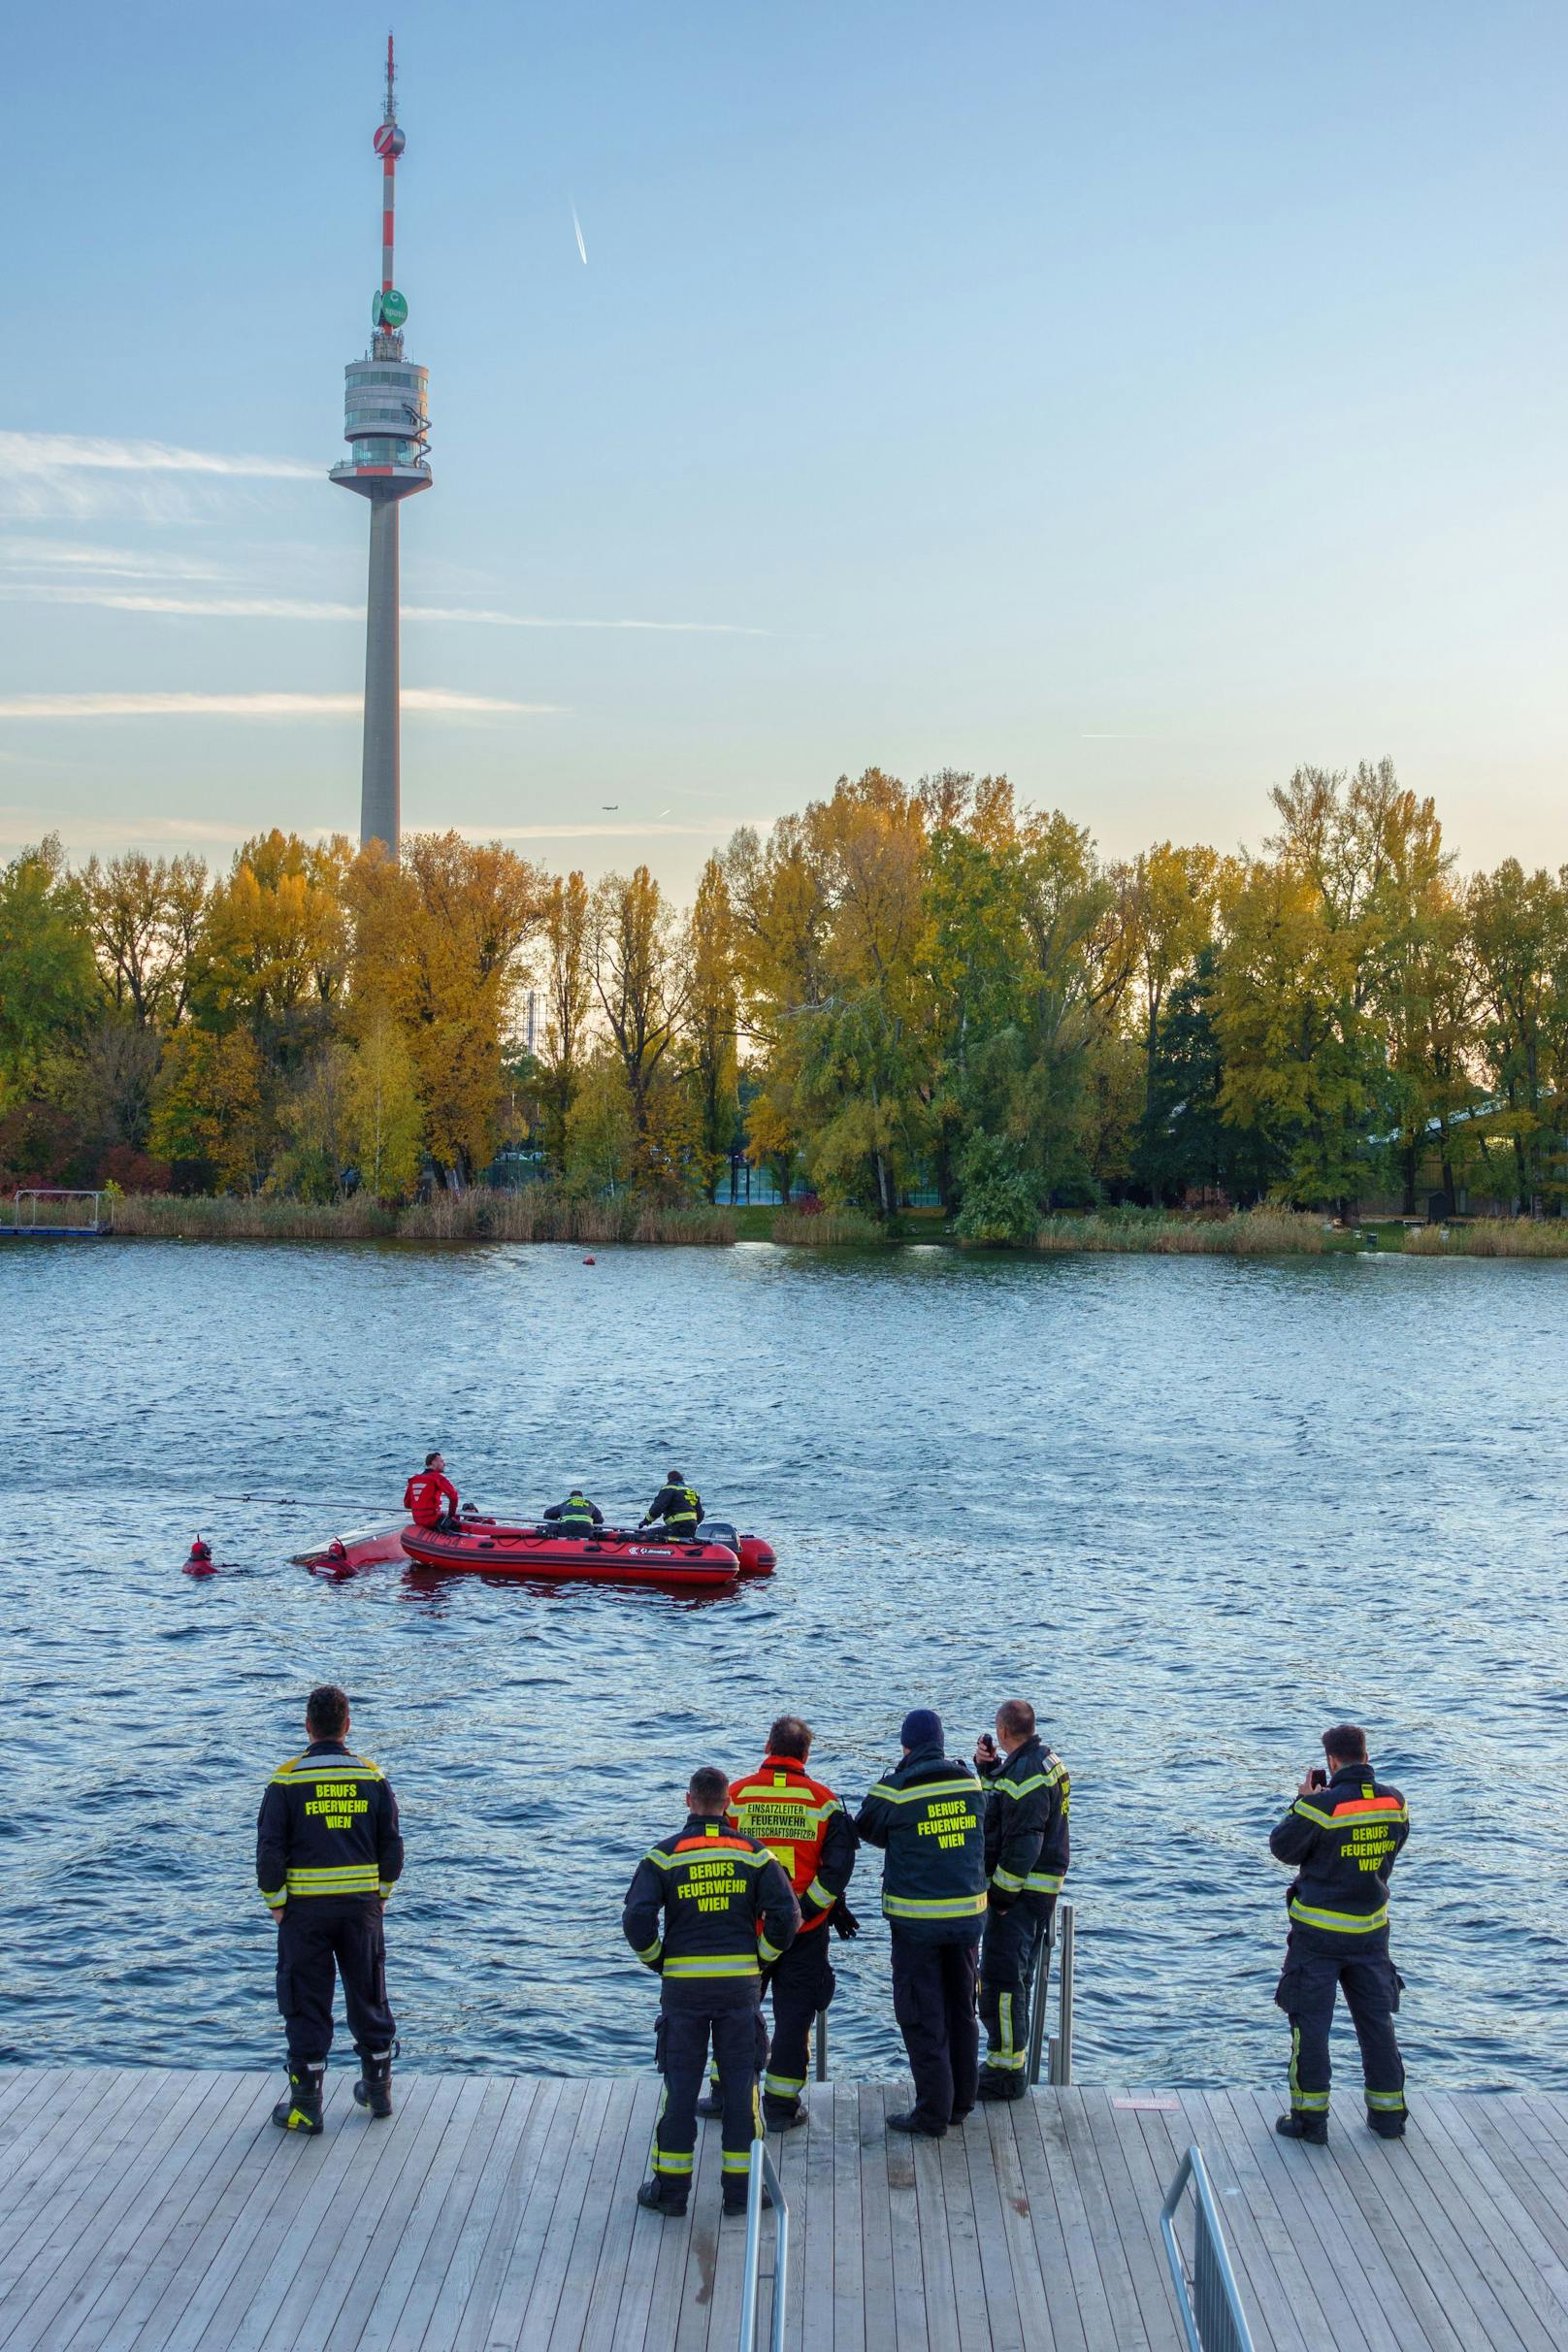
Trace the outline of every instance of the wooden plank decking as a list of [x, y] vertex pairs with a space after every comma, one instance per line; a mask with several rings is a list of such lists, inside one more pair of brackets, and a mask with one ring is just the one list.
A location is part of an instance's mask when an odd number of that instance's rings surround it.
[[[659, 2085], [647, 2076], [601, 2080], [402, 2074], [395, 2122], [374, 2127], [351, 2106], [347, 2066], [332, 2076], [327, 2135], [302, 2142], [268, 2124], [279, 2078], [252, 2074], [0, 2067], [0, 2352], [733, 2352], [737, 2326], [744, 2225], [718, 2220], [717, 2126], [705, 2125], [690, 2218], [670, 2224], [635, 2208]], [[790, 2352], [1179, 2352], [1181, 2339], [1157, 2229], [1160, 2198], [1190, 2141], [1204, 2149], [1258, 2352], [1563, 2352], [1568, 2346], [1568, 2099], [1550, 2095], [1421, 2096], [1405, 2143], [1378, 2143], [1348, 2114], [1325, 2152], [1279, 2142], [1271, 2093], [1050, 2091], [979, 2114], [940, 2144], [889, 2139], [884, 2118], [898, 2086], [813, 2085], [809, 2127], [776, 2141], [791, 2209]]]

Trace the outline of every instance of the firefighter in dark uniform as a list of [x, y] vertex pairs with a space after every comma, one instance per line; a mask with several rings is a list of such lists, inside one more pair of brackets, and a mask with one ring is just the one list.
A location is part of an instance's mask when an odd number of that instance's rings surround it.
[[1068, 1863], [1070, 1783], [1063, 1764], [1038, 1737], [1033, 1707], [1027, 1701], [1012, 1698], [997, 1708], [995, 1736], [983, 1734], [974, 1758], [987, 1793], [985, 1839], [988, 1901], [980, 1958], [978, 2012], [987, 2032], [987, 2056], [979, 2082], [979, 2098], [992, 2101], [1021, 2098], [1025, 2094], [1031, 1991]]
[[767, 2129], [788, 2129], [804, 2120], [799, 2107], [808, 2074], [812, 2019], [831, 2003], [836, 1982], [829, 1956], [829, 1926], [844, 1938], [858, 1934], [858, 1924], [842, 1900], [854, 1868], [857, 1842], [847, 1814], [834, 1792], [805, 1772], [813, 1733], [799, 1716], [778, 1717], [768, 1733], [768, 1751], [758, 1770], [730, 1784], [728, 1818], [740, 1832], [768, 1846], [786, 1872], [800, 1908], [801, 1923], [798, 1937], [769, 1972], [766, 1982], [772, 2000], [773, 2027], [763, 2081], [763, 2116]]
[[672, 1540], [694, 1541], [702, 1514], [702, 1500], [696, 1489], [686, 1484], [680, 1472], [672, 1469], [668, 1473], [666, 1483], [648, 1508], [638, 1526], [645, 1528], [656, 1521], [663, 1520], [666, 1531]]
[[987, 1905], [984, 1818], [987, 1797], [966, 1764], [944, 1756], [941, 1719], [930, 1709], [916, 1709], [903, 1718], [901, 1761], [866, 1797], [854, 1825], [859, 1838], [885, 1849], [883, 1910], [890, 1922], [895, 2012], [908, 2055], [916, 2092], [912, 2109], [887, 2118], [895, 2130], [936, 2138], [971, 2111], [977, 2095], [978, 2033], [975, 2010], [976, 1957]]
[[766, 1846], [731, 1828], [724, 1817], [729, 1782], [716, 1767], [696, 1771], [686, 1796], [690, 1814], [681, 1832], [652, 1847], [638, 1866], [625, 1899], [623, 1930], [637, 1958], [663, 1978], [657, 2046], [665, 2090], [653, 2137], [652, 2178], [638, 2189], [638, 2204], [670, 2216], [686, 2212], [696, 2144], [697, 2106], [710, 2036], [722, 2089], [723, 2205], [726, 2214], [745, 2210], [751, 2145], [760, 2133], [755, 2073], [762, 1970], [775, 1964], [797, 1935], [800, 1911], [781, 1866]]
[[391, 1786], [375, 1763], [348, 1752], [349, 1706], [342, 1689], [326, 1684], [311, 1691], [306, 1710], [307, 1749], [275, 1772], [261, 1803], [256, 1839], [259, 1890], [278, 1924], [277, 1989], [287, 2037], [289, 2091], [272, 2111], [276, 2125], [313, 2136], [321, 2133], [323, 2077], [332, 2042], [335, 1969], [342, 1978], [347, 2018], [362, 2070], [353, 2097], [376, 2120], [392, 2115], [390, 2076], [397, 2030], [385, 1992], [383, 1910], [405, 1863], [397, 1805]]
[[1404, 2073], [1393, 2023], [1402, 1984], [1388, 1954], [1388, 1875], [1409, 1835], [1408, 1810], [1401, 1792], [1378, 1780], [1369, 1766], [1364, 1731], [1347, 1722], [1323, 1734], [1327, 1771], [1315, 1770], [1300, 1785], [1294, 1806], [1270, 1835], [1270, 1852], [1298, 1873], [1288, 1893], [1290, 1927], [1286, 1958], [1275, 1998], [1291, 2027], [1290, 2111], [1275, 2120], [1281, 2135], [1321, 2144], [1326, 2141], [1330, 2088], [1329, 2036], [1337, 1990], [1343, 1989], [1360, 2046], [1368, 2123], [1379, 2137], [1402, 2138], [1406, 2123]]
[[544, 1521], [555, 1523], [562, 1532], [577, 1535], [588, 1535], [604, 1523], [604, 1515], [597, 1505], [587, 1499], [579, 1486], [572, 1486], [566, 1500], [546, 1509], [543, 1515]]

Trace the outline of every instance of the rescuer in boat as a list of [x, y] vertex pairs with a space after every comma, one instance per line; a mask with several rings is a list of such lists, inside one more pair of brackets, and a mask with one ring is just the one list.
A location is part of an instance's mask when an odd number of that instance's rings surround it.
[[834, 1792], [804, 1770], [814, 1735], [801, 1718], [783, 1715], [771, 1725], [765, 1758], [758, 1770], [730, 1784], [727, 1818], [738, 1831], [768, 1846], [788, 1876], [800, 1906], [801, 1924], [797, 1938], [767, 1974], [766, 1988], [772, 1994], [773, 2031], [763, 2080], [763, 2116], [768, 2129], [789, 2129], [804, 2119], [799, 2108], [808, 2074], [811, 2021], [832, 2002], [836, 1980], [829, 1959], [828, 1923], [843, 1938], [858, 1934], [858, 1923], [842, 1899], [854, 1868], [857, 1842], [846, 1813]]
[[1031, 1990], [1068, 1862], [1070, 1783], [1063, 1764], [1039, 1739], [1033, 1707], [1023, 1699], [1011, 1699], [997, 1708], [995, 1736], [983, 1734], [973, 1759], [987, 1792], [984, 1829], [988, 1897], [980, 1958], [978, 2012], [987, 2032], [988, 2049], [977, 2091], [983, 2101], [1017, 2099], [1025, 2095]]
[[424, 1471], [412, 1475], [408, 1481], [403, 1501], [415, 1525], [428, 1529], [446, 1530], [460, 1526], [458, 1489], [445, 1476], [443, 1455], [438, 1451], [426, 1454]]
[[638, 1865], [625, 1898], [623, 1931], [638, 1959], [663, 1978], [655, 2052], [666, 2089], [653, 2136], [652, 2177], [637, 2190], [638, 2205], [670, 2216], [685, 2213], [694, 2166], [698, 2101], [710, 2037], [722, 2086], [722, 2195], [725, 2214], [745, 2211], [751, 2145], [762, 2130], [755, 2087], [762, 1971], [776, 1964], [795, 1940], [801, 1913], [783, 1869], [768, 1847], [726, 1823], [729, 1785], [722, 1771], [706, 1765], [693, 1774], [687, 1796], [688, 1817], [681, 1831], [653, 1846]]
[[396, 2028], [385, 1991], [383, 1911], [404, 1865], [404, 1847], [394, 1791], [376, 1764], [346, 1750], [350, 1705], [342, 1688], [323, 1684], [310, 1692], [306, 1712], [307, 1749], [275, 1772], [262, 1799], [256, 1834], [259, 1888], [278, 1926], [277, 1990], [287, 2038], [289, 2090], [273, 2109], [274, 2124], [311, 2136], [321, 2134], [324, 2074], [332, 2042], [335, 1964], [362, 2071], [353, 2097], [376, 2120], [392, 2115], [391, 2073]]
[[566, 1500], [548, 1508], [543, 1514], [544, 1520], [555, 1524], [563, 1533], [585, 1536], [604, 1523], [604, 1515], [597, 1505], [587, 1498], [579, 1486], [572, 1486]]
[[1409, 1835], [1408, 1811], [1400, 1791], [1374, 1777], [1362, 1728], [1344, 1722], [1322, 1735], [1327, 1770], [1314, 1769], [1299, 1785], [1295, 1803], [1269, 1836], [1272, 1855], [1298, 1871], [1288, 1894], [1290, 1937], [1275, 1999], [1291, 2025], [1290, 2112], [1275, 2119], [1278, 2133], [1318, 2144], [1326, 2142], [1330, 2089], [1329, 2038], [1337, 1989], [1343, 1989], [1361, 2050], [1368, 2124], [1379, 2137], [1402, 2138], [1406, 2125], [1404, 2072], [1393, 2024], [1402, 1986], [1388, 1950], [1388, 1875]]
[[971, 2111], [977, 2095], [978, 2035], [975, 2009], [976, 1953], [988, 1902], [984, 1833], [985, 1794], [966, 1763], [944, 1756], [941, 1717], [925, 1708], [910, 1711], [901, 1725], [902, 1759], [866, 1796], [854, 1825], [858, 1837], [885, 1850], [883, 1910], [890, 1922], [895, 2014], [908, 2053], [915, 2093], [912, 2109], [887, 2118], [890, 2129], [937, 2139]]
[[659, 1520], [663, 1520], [667, 1532], [674, 1541], [694, 1541], [703, 1513], [701, 1498], [696, 1489], [686, 1484], [680, 1471], [672, 1469], [667, 1475], [666, 1483], [652, 1502], [639, 1524], [642, 1529]]

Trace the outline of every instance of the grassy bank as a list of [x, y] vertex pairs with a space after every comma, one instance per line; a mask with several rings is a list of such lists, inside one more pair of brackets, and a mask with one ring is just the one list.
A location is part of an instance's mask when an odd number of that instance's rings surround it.
[[475, 1190], [397, 1208], [366, 1199], [317, 1205], [278, 1197], [124, 1195], [113, 1203], [113, 1229], [117, 1236], [153, 1238], [342, 1241], [394, 1239], [421, 1242], [559, 1242], [593, 1246], [623, 1242], [727, 1246], [736, 1238], [734, 1220], [727, 1212], [706, 1207], [668, 1207], [626, 1197], [612, 1201], [579, 1200], [540, 1185], [514, 1192]]

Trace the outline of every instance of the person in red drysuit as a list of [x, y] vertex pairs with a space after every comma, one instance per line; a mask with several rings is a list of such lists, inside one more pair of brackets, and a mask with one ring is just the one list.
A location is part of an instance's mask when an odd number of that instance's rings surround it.
[[411, 1476], [407, 1484], [403, 1501], [417, 1527], [436, 1529], [457, 1524], [459, 1491], [444, 1475], [444, 1462], [440, 1451], [426, 1454], [424, 1470]]

